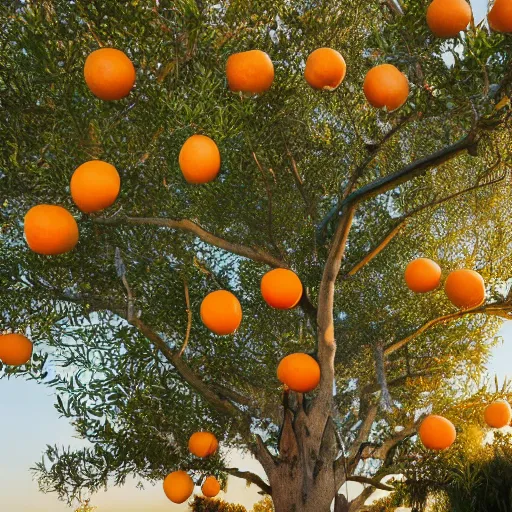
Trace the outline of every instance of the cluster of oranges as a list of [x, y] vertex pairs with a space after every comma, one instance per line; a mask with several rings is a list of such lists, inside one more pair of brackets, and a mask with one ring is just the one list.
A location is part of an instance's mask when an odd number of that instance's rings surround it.
[[[450, 447], [455, 442], [456, 436], [456, 429], [452, 422], [442, 416], [434, 415], [428, 415], [422, 422], [418, 431], [421, 442], [426, 448], [434, 450], [443, 450]], [[510, 425], [512, 418], [512, 410], [508, 402], [502, 400], [498, 400], [488, 405], [484, 412], [484, 420], [487, 425], [492, 428], [502, 428]]]
[[[188, 473], [182, 470], [178, 470], [167, 475], [163, 483], [164, 492], [171, 501], [179, 504], [184, 502], [192, 495], [194, 488], [194, 482]], [[203, 432], [196, 432], [190, 437], [188, 445], [190, 452], [197, 457], [202, 458], [208, 457], [214, 454], [218, 448], [218, 441], [213, 433], [201, 431]], [[220, 484], [214, 476], [209, 476], [204, 479], [201, 488], [203, 495], [207, 497], [215, 497], [220, 491]]]
[[[234, 333], [241, 323], [242, 317], [242, 309], [240, 303], [234, 294], [225, 290], [217, 290], [207, 295], [201, 303], [200, 312], [201, 318], [206, 327], [218, 335], [228, 335]], [[268, 272], [262, 277], [260, 286], [262, 297], [269, 306], [277, 309], [286, 310], [294, 308], [300, 301], [303, 291], [302, 283], [296, 274], [288, 269], [278, 268]], [[320, 380], [320, 368], [316, 360], [309, 355], [301, 353], [287, 355], [280, 363], [277, 372], [278, 379], [289, 389], [303, 393], [311, 391], [316, 388]]]
[[[459, 309], [469, 309], [480, 306], [485, 301], [485, 283], [482, 277], [478, 272], [468, 269], [459, 269], [461, 270], [452, 271], [445, 280], [444, 290], [449, 300]], [[407, 266], [405, 272], [405, 280], [408, 287], [415, 293], [425, 293], [435, 290], [440, 285], [441, 279], [441, 269], [438, 264], [427, 258], [419, 258], [410, 262]]]

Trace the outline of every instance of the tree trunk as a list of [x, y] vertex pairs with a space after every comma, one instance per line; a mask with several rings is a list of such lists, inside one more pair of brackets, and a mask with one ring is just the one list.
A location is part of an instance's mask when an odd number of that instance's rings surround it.
[[338, 489], [335, 482], [334, 471], [324, 473], [323, 478], [304, 484], [304, 471], [298, 466], [285, 464], [279, 466], [271, 479], [272, 495], [273, 504], [276, 512], [329, 512], [331, 505], [337, 494]]
[[273, 465], [265, 467], [271, 488], [272, 498], [276, 512], [329, 512], [332, 503], [345, 479], [343, 465], [337, 459], [339, 452], [333, 421], [329, 415], [325, 424], [318, 423], [315, 416], [308, 416], [302, 402], [302, 398], [299, 394], [297, 404], [293, 409], [289, 407], [287, 394], [285, 394], [285, 410], [279, 445], [279, 457], [274, 459]]

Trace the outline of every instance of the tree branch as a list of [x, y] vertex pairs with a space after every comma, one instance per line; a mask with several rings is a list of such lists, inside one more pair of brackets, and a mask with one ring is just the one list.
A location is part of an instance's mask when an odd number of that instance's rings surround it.
[[160, 336], [140, 319], [135, 317], [130, 323], [136, 327], [149, 340], [156, 346], [169, 363], [171, 363], [183, 379], [193, 388], [199, 393], [218, 411], [232, 415], [236, 415], [240, 413], [228, 400], [222, 398], [216, 393], [197, 375], [194, 372], [178, 354], [174, 353]]
[[299, 174], [295, 158], [293, 156], [287, 145], [286, 150], [291, 163], [292, 175], [299, 191], [304, 201], [306, 208], [306, 210], [312, 221], [315, 222], [316, 215], [315, 206], [309, 198], [303, 184], [303, 181]]
[[482, 306], [467, 310], [463, 310], [436, 318], [429, 321], [408, 336], [387, 346], [384, 350], [384, 355], [388, 355], [398, 350], [431, 328], [438, 324], [461, 318], [467, 315], [480, 314], [485, 314], [493, 316], [498, 316], [509, 320], [511, 319], [509, 314], [512, 310], [512, 303], [507, 302], [486, 304]]
[[503, 180], [508, 175], [504, 172], [501, 176], [488, 182], [477, 184], [447, 196], [422, 205], [406, 213], [398, 219], [396, 223], [372, 249], [357, 263], [345, 274], [344, 279], [354, 275], [371, 261], [386, 248], [389, 243], [406, 227], [411, 217], [427, 209], [444, 203], [450, 200], [477, 189], [493, 185]]
[[393, 189], [400, 185], [424, 174], [425, 172], [433, 167], [438, 166], [451, 160], [474, 147], [476, 139], [476, 127], [473, 127], [471, 131], [463, 138], [457, 142], [431, 154], [415, 161], [396, 172], [390, 174], [374, 181], [360, 188], [346, 197], [342, 204], [344, 206], [361, 202]]
[[317, 395], [311, 409], [312, 421], [324, 422], [330, 412], [330, 408], [334, 378], [334, 359], [336, 347], [334, 333], [334, 301], [335, 283], [340, 270], [341, 264], [356, 208], [355, 205], [349, 205], [344, 212], [337, 227], [324, 268], [319, 290], [317, 320], [318, 332], [317, 336], [318, 342], [317, 353], [321, 370], [321, 379]]
[[272, 474], [276, 467], [276, 462], [273, 456], [269, 451], [260, 435], [257, 434], [255, 435], [256, 441], [255, 445], [250, 446], [251, 451], [255, 457], [261, 464], [268, 478], [270, 479]]
[[407, 221], [404, 219], [397, 223], [358, 263], [357, 263], [345, 274], [344, 278], [350, 277], [354, 275], [362, 268], [372, 261], [376, 256], [382, 252], [393, 239], [406, 227]]
[[368, 477], [356, 475], [352, 475], [347, 477], [346, 481], [352, 481], [370, 485], [375, 488], [387, 491], [395, 491], [394, 487], [387, 485], [375, 479]]
[[268, 253], [258, 248], [252, 248], [234, 242], [230, 242], [211, 233], [204, 229], [199, 225], [188, 219], [183, 219], [179, 220], [163, 218], [147, 218], [123, 216], [125, 217], [115, 216], [116, 217], [105, 218], [101, 217], [97, 218], [92, 218], [94, 222], [105, 225], [119, 225], [124, 223], [134, 225], [153, 225], [192, 233], [205, 242], [211, 245], [257, 262], [264, 263], [272, 267], [278, 267], [287, 268], [288, 266], [282, 261]]
[[236, 468], [225, 468], [224, 471], [233, 476], [244, 479], [249, 482], [258, 486], [266, 494], [271, 495], [272, 490], [270, 486], [263, 479], [257, 475], [251, 472], [247, 471], [242, 471]]
[[391, 130], [387, 132], [379, 142], [370, 146], [367, 146], [370, 151], [370, 153], [364, 161], [355, 168], [342, 195], [341, 200], [338, 204], [333, 207], [323, 219], [317, 230], [317, 236], [319, 243], [323, 243], [323, 237], [329, 223], [338, 215], [342, 208], [342, 202], [354, 189], [357, 182], [362, 175], [364, 171], [373, 161], [383, 149], [386, 143], [390, 139], [412, 120], [416, 119], [417, 115], [418, 114], [414, 113], [406, 116], [397, 123]]
[[255, 151], [252, 151], [252, 155], [255, 162], [259, 170], [263, 180], [267, 195], [268, 209], [267, 222], [267, 226], [269, 239], [272, 245], [277, 251], [281, 253], [281, 258], [283, 256], [278, 246], [273, 234], [273, 196], [272, 191], [265, 175], [265, 173], [256, 155]]

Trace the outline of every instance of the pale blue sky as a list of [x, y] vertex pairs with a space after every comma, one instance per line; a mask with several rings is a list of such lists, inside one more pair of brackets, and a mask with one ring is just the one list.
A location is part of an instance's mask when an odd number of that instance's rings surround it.
[[[50, 390], [34, 383], [20, 380], [1, 380], [0, 388], [0, 512], [68, 512], [72, 509], [57, 500], [56, 496], [40, 494], [29, 470], [40, 457], [47, 444], [79, 445], [80, 441], [73, 438], [73, 430], [66, 420], [59, 418], [53, 406], [54, 400]], [[99, 507], [97, 512], [170, 512], [187, 510], [187, 507], [174, 505], [166, 499], [159, 484], [155, 487], [149, 486], [143, 491], [135, 489], [134, 482], [130, 482], [122, 489], [111, 489], [94, 496], [93, 503]], [[511, 377], [510, 364], [512, 357], [512, 322], [508, 322], [501, 331], [505, 342], [497, 347], [489, 364], [490, 375], [497, 374], [500, 382], [506, 377]], [[244, 482], [238, 479], [231, 479], [226, 497], [230, 501], [242, 503], [250, 508], [259, 498], [254, 487], [247, 489]], [[485, 16], [487, 0], [472, 0], [475, 18], [478, 23]], [[247, 458], [241, 459], [239, 454], [233, 454], [233, 462], [243, 469], [257, 470], [257, 463]]]

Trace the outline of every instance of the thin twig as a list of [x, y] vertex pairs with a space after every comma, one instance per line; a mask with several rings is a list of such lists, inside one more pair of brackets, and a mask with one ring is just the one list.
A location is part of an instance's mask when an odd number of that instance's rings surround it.
[[178, 354], [178, 357], [181, 357], [185, 350], [188, 344], [191, 330], [192, 320], [192, 311], [190, 305], [190, 301], [188, 284], [186, 279], [184, 279], [184, 290], [186, 305], [186, 310], [188, 319], [186, 333], [184, 341], [182, 346]]

